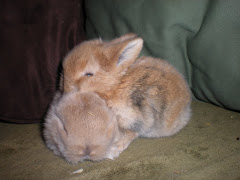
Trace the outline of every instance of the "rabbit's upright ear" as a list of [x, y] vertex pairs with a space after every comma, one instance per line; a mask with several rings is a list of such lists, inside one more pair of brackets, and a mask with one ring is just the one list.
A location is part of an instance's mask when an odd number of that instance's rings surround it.
[[135, 61], [139, 54], [142, 48], [143, 44], [143, 40], [140, 38], [135, 38], [137, 39], [129, 40], [126, 42], [122, 44], [124, 44], [120, 51], [117, 63], [117, 66], [121, 66], [123, 64], [127, 64], [129, 60], [130, 61], [133, 60]]
[[111, 41], [109, 42], [112, 44], [116, 44], [127, 40], [132, 39], [137, 37], [137, 35], [133, 33], [130, 33], [126, 34], [114, 39]]
[[136, 60], [143, 46], [143, 42], [142, 38], [136, 37], [135, 37], [121, 41], [118, 43], [114, 44], [109, 47], [108, 55], [115, 67], [113, 68], [118, 72], [116, 73], [121, 73], [126, 71], [129, 66]]

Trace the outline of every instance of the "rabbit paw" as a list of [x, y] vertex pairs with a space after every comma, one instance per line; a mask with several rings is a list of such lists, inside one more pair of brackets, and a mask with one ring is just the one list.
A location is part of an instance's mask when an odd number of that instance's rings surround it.
[[114, 147], [111, 147], [109, 152], [107, 156], [107, 158], [113, 160], [118, 157], [121, 152], [116, 146], [112, 146]]

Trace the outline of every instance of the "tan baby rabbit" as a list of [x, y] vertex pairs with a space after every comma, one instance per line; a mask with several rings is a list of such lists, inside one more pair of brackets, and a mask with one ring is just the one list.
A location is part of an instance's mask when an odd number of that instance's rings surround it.
[[[128, 131], [126, 137], [130, 141], [139, 136], [144, 137], [160, 137], [173, 135], [183, 128], [190, 119], [190, 111], [191, 97], [189, 88], [183, 77], [175, 68], [165, 61], [150, 57], [145, 57], [137, 58], [143, 46], [143, 40], [134, 34], [127, 34], [109, 42], [105, 42], [99, 39], [87, 41], [75, 47], [65, 58], [63, 64], [63, 70], [61, 89], [65, 92], [79, 91], [82, 92], [95, 92], [105, 99], [109, 107], [113, 110], [115, 114], [121, 117], [118, 122], [120, 127]], [[128, 144], [123, 143], [120, 148], [125, 149]]]
[[47, 146], [57, 155], [63, 156], [68, 162], [75, 163], [86, 159], [96, 161], [106, 158], [113, 159], [119, 155], [120, 151], [116, 148], [115, 143], [119, 140], [121, 133], [118, 128], [116, 117], [113, 113], [107, 106], [104, 100], [103, 100], [95, 93], [87, 92], [89, 93], [72, 92], [74, 93], [63, 94], [57, 93], [45, 120], [44, 129], [44, 136]]

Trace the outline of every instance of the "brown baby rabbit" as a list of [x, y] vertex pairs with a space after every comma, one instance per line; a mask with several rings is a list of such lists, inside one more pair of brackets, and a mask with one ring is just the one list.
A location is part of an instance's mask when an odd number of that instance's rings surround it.
[[[173, 135], [183, 128], [190, 119], [190, 111], [191, 98], [190, 91], [186, 82], [183, 77], [175, 68], [165, 61], [150, 57], [145, 57], [137, 58], [143, 46], [143, 40], [134, 34], [127, 34], [109, 42], [105, 42], [99, 39], [87, 41], [75, 47], [65, 58], [63, 64], [63, 69], [61, 89], [65, 92], [79, 91], [82, 92], [95, 92], [105, 99], [109, 107], [120, 117], [118, 121], [120, 127], [128, 131], [129, 141], [131, 141], [136, 137], [160, 137]], [[122, 144], [122, 149], [126, 148], [127, 145]]]
[[75, 163], [86, 159], [96, 161], [106, 158], [113, 159], [119, 155], [120, 151], [116, 146], [116, 142], [119, 142], [120, 137], [124, 134], [119, 131], [116, 117], [106, 104], [96, 93], [88, 92], [86, 93], [74, 92], [61, 95], [60, 93], [57, 93], [46, 117], [44, 127], [44, 136], [47, 146], [57, 155], [63, 156], [68, 162]]

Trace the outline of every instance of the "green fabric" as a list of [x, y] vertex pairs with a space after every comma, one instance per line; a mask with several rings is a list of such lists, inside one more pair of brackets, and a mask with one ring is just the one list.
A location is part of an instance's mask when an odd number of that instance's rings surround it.
[[85, 2], [86, 12], [86, 28], [88, 37], [93, 38], [100, 37], [104, 39], [111, 39], [117, 36], [130, 32], [134, 32], [144, 39], [144, 48], [141, 54], [162, 58], [167, 60], [179, 70], [186, 78], [191, 88], [194, 95], [199, 99], [216, 104], [220, 106], [236, 110], [240, 110], [240, 28], [240, 0], [234, 0], [158, 0], [103, 0], [99, 1], [93, 0], [88, 0]]
[[[44, 144], [40, 134], [41, 124], [32, 124], [24, 125], [0, 123], [0, 179], [7, 180], [156, 180], [175, 180], [179, 179], [186, 180], [240, 180], [240, 141], [236, 139], [240, 137], [239, 126], [240, 128], [240, 113], [233, 112], [207, 103], [199, 102], [193, 102], [193, 116], [190, 122], [184, 129], [174, 136], [165, 138], [151, 139], [136, 139], [116, 160], [106, 160], [99, 162], [91, 162], [87, 161], [76, 165], [71, 165], [62, 158], [54, 155]], [[79, 168], [83, 168], [83, 172], [80, 174], [71, 175], [71, 173]]]

